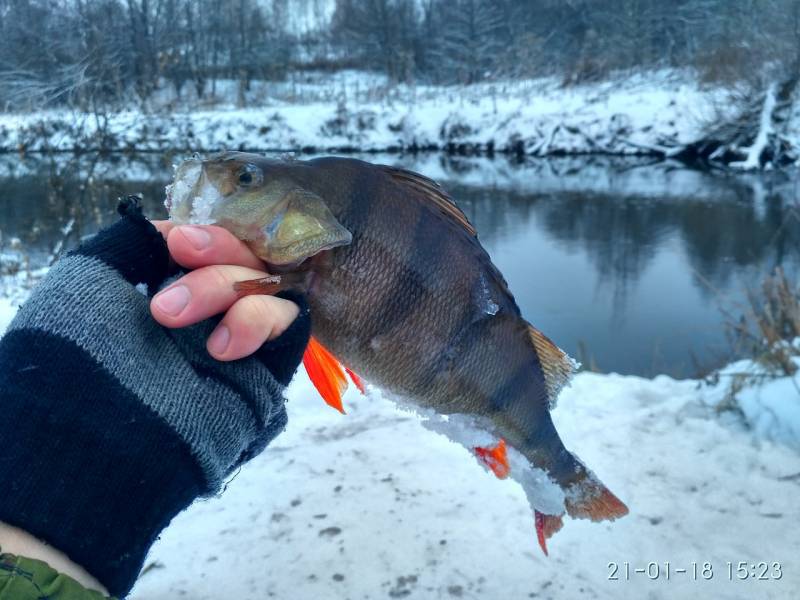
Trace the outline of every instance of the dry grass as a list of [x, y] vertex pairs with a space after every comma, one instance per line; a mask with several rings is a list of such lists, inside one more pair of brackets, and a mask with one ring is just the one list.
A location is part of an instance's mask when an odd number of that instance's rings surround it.
[[750, 356], [773, 372], [780, 375], [793, 375], [799, 370], [794, 358], [800, 356], [800, 350], [794, 342], [800, 335], [800, 286], [790, 281], [779, 266], [773, 274], [766, 277], [759, 290], [748, 290], [745, 311], [736, 319], [729, 314], [727, 324], [736, 354]]
[[[782, 268], [778, 267], [762, 281], [760, 287], [747, 290], [745, 302], [737, 305], [736, 312], [720, 304], [731, 345], [728, 361], [744, 358], [754, 361], [754, 365], [735, 372], [728, 368], [724, 372], [727, 383], [723, 397], [714, 407], [717, 412], [732, 411], [743, 415], [737, 397], [743, 389], [760, 385], [775, 378], [790, 377], [797, 391], [795, 399], [800, 399], [800, 389], [794, 377], [798, 370], [797, 360], [800, 354], [800, 286], [787, 277]], [[707, 385], [718, 386], [724, 374], [719, 370], [714, 370], [703, 379]]]
[[29, 270], [30, 264], [29, 258], [26, 253], [22, 253], [22, 244], [18, 238], [12, 238], [6, 242], [3, 237], [0, 231], [0, 276], [7, 275], [15, 275], [20, 272], [25, 270]]

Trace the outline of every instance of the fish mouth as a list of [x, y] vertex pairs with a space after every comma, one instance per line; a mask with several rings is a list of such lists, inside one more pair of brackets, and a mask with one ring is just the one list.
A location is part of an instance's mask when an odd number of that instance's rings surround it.
[[198, 188], [203, 178], [203, 165], [200, 159], [187, 159], [176, 167], [173, 182], [165, 187], [165, 200], [164, 204], [169, 213], [172, 220], [181, 223], [193, 222], [196, 210], [195, 204], [197, 200], [203, 198], [204, 194], [198, 194]]
[[307, 236], [283, 245], [268, 244], [268, 257], [266, 261], [269, 265], [274, 265], [280, 268], [296, 267], [312, 257], [337, 247], [349, 244], [351, 240], [331, 235], [325, 236]]

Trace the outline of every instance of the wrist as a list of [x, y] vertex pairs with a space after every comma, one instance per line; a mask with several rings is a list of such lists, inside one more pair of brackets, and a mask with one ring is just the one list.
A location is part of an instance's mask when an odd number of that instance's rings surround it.
[[54, 570], [70, 577], [88, 590], [96, 591], [107, 596], [108, 593], [104, 586], [85, 569], [73, 561], [65, 554], [24, 531], [0, 521], [0, 553], [6, 553], [38, 560], [45, 562]]
[[[146, 406], [107, 369], [94, 360], [87, 350], [67, 338], [31, 328], [12, 329], [0, 343], [0, 401], [4, 406], [4, 419], [0, 420], [0, 441], [4, 442], [4, 461], [0, 461], [0, 520], [52, 545], [103, 583], [111, 594], [122, 596], [131, 588], [147, 551], [169, 520], [205, 491], [202, 475], [189, 449], [166, 422]], [[86, 373], [92, 373], [91, 385], [85, 385]]]

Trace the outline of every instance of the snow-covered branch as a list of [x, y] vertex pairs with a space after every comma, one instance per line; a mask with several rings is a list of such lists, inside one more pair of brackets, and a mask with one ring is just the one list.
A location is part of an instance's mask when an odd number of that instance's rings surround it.
[[770, 136], [774, 135], [773, 120], [773, 115], [777, 101], [776, 97], [777, 83], [773, 82], [769, 86], [765, 94], [762, 110], [760, 115], [758, 132], [751, 146], [742, 150], [746, 152], [746, 158], [742, 161], [734, 161], [730, 163], [731, 167], [749, 170], [760, 168], [761, 162], [761, 158], [770, 140]]

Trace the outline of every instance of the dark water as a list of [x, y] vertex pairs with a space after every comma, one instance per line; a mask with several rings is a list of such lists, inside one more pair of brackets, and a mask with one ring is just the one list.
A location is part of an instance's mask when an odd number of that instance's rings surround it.
[[[721, 308], [740, 312], [744, 290], [756, 287], [763, 276], [779, 265], [796, 275], [800, 261], [800, 210], [794, 173], [751, 176], [697, 173], [665, 165], [647, 165], [636, 159], [617, 160], [592, 158], [549, 160], [514, 166], [504, 160], [450, 159], [436, 155], [420, 158], [380, 156], [367, 159], [400, 164], [441, 180], [476, 226], [481, 240], [505, 275], [526, 317], [572, 354], [602, 370], [647, 375], [663, 372], [678, 376], [693, 376], [729, 358]], [[44, 263], [63, 238], [68, 246], [113, 220], [117, 196], [141, 191], [151, 216], [163, 216], [163, 189], [170, 177], [173, 157], [59, 157], [53, 158], [0, 156], [0, 250], [17, 236], [34, 264]], [[66, 237], [62, 230], [70, 222], [73, 226]]]

